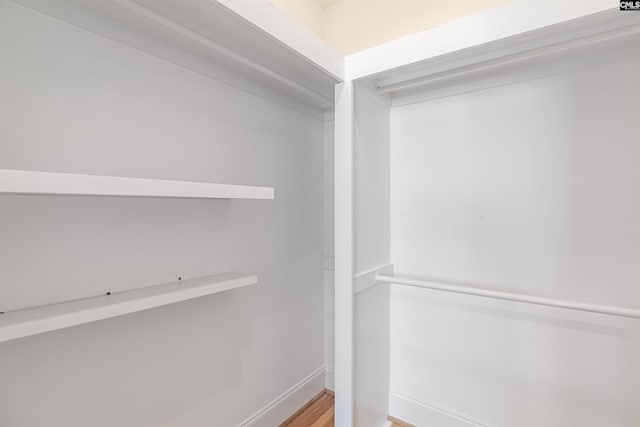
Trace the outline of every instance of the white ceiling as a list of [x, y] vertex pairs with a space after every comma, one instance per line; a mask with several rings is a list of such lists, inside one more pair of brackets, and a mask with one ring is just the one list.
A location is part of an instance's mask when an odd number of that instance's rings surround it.
[[270, 0], [277, 6], [344, 54], [349, 54], [440, 25], [450, 21], [500, 5], [511, 0]]
[[342, 0], [315, 0], [316, 3], [323, 9], [325, 9], [335, 4], [344, 1]]

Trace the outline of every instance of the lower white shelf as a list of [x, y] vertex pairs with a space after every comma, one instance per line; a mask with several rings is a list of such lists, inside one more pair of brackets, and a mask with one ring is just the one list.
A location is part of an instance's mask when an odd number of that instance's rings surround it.
[[185, 280], [134, 290], [56, 304], [6, 312], [0, 315], [0, 342], [6, 341], [110, 318], [196, 298], [257, 283], [257, 276], [246, 276], [233, 273], [223, 273]]
[[60, 195], [93, 196], [136, 197], [238, 199], [274, 199], [274, 188], [266, 187], [169, 180], [106, 176], [49, 172], [0, 169], [0, 194], [29, 195]]

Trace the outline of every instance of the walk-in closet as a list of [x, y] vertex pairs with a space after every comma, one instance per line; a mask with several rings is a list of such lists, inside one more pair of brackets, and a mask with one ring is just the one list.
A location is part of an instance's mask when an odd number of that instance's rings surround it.
[[638, 427], [640, 423], [640, 1], [601, 0], [0, 0], [0, 427]]

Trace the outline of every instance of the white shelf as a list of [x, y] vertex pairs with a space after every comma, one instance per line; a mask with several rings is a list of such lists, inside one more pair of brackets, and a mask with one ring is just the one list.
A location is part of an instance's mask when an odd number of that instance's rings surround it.
[[264, 187], [181, 181], [104, 176], [17, 170], [0, 169], [0, 194], [45, 195], [121, 196], [136, 197], [195, 198], [254, 199], [274, 199], [274, 189], [270, 187]]
[[[637, 46], [640, 41], [640, 14], [621, 13], [618, 9], [596, 2], [582, 2], [583, 8], [539, 8], [532, 2], [509, 2], [511, 3], [433, 29], [350, 56], [348, 61], [350, 76], [369, 69], [360, 81], [366, 87], [374, 87], [378, 95], [389, 99], [393, 107], [407, 105], [496, 87], [509, 85], [618, 62], [637, 60], [640, 56]], [[495, 21], [495, 25], [481, 25], [489, 31], [479, 39], [474, 31], [464, 31], [460, 28], [472, 28], [477, 19]], [[400, 63], [388, 69], [375, 71], [383, 58], [388, 59], [395, 54]], [[527, 27], [537, 21], [536, 27], [550, 19], [546, 25], [507, 35], [521, 24]], [[511, 20], [515, 16], [527, 17], [521, 22], [513, 22], [511, 26], [500, 24]], [[453, 43], [424, 43], [428, 40], [451, 40]], [[420, 50], [425, 57], [409, 59], [405, 54], [414, 57]], [[452, 50], [459, 41], [465, 45]], [[491, 36], [486, 41], [477, 43], [486, 36]], [[463, 33], [470, 37], [454, 37]], [[531, 7], [532, 14], [523, 13]]]
[[15, 0], [16, 3], [168, 61], [215, 80], [221, 81], [287, 107], [321, 118], [323, 110], [333, 108], [334, 85], [344, 79], [343, 55], [304, 28], [292, 22], [268, 0], [250, 1], [248, 5], [238, 4], [244, 2], [202, 0], [176, 1], [138, 0], [89, 2], [85, 1], [49, 0], [45, 1]]
[[7, 312], [0, 314], [0, 342], [88, 323], [196, 298], [257, 283], [257, 276], [244, 276], [233, 273], [224, 273], [134, 290], [50, 305]]

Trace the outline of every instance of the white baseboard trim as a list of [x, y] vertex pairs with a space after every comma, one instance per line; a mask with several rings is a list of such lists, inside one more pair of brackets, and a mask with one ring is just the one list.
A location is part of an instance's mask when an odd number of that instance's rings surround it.
[[335, 392], [335, 371], [334, 367], [326, 366], [325, 367], [325, 387], [329, 390]]
[[444, 409], [419, 401], [396, 392], [390, 392], [389, 397], [389, 411], [391, 416], [419, 427], [489, 427], [484, 424], [479, 423]]
[[324, 390], [326, 387], [327, 367], [322, 366], [311, 373], [299, 382], [279, 396], [271, 402], [239, 424], [239, 427], [272, 427], [277, 426], [283, 422], [297, 411], [310, 400]]

